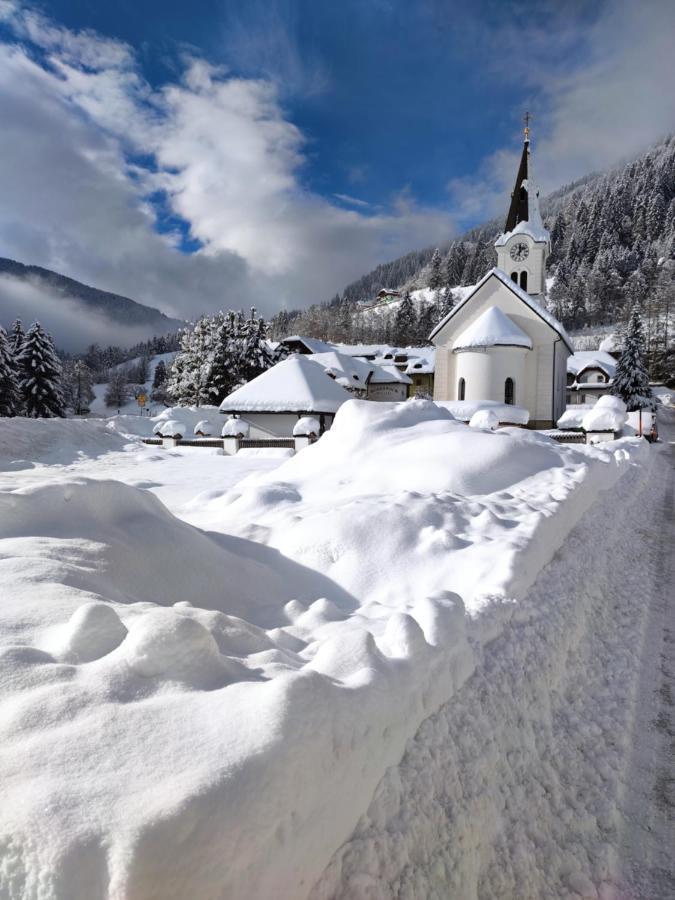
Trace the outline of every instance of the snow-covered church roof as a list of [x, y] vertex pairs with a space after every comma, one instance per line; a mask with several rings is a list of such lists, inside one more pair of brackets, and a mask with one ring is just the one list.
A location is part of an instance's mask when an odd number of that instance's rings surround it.
[[251, 412], [334, 413], [351, 395], [327, 375], [323, 367], [305, 355], [294, 354], [266, 371], [230, 394], [219, 406], [222, 413]]
[[456, 304], [446, 316], [435, 327], [429, 336], [430, 340], [462, 309], [490, 278], [496, 277], [559, 335], [571, 353], [575, 352], [570, 339], [561, 323], [531, 295], [521, 288], [501, 269], [494, 267], [488, 272], [460, 302]]
[[532, 349], [532, 340], [521, 328], [500, 309], [494, 305], [487, 309], [467, 328], [460, 334], [453, 344], [453, 350], [467, 350], [475, 348], [486, 348], [496, 346], [514, 346]]

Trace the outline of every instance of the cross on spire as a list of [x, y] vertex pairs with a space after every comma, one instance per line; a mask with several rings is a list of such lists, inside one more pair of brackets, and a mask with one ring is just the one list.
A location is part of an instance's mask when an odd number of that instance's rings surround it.
[[525, 142], [529, 142], [530, 136], [530, 131], [529, 124], [532, 117], [528, 110], [523, 115], [524, 127], [524, 131], [525, 139], [524, 137]]

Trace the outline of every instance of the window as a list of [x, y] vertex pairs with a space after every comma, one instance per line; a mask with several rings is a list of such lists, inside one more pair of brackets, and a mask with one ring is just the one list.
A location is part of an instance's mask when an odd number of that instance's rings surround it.
[[515, 270], [511, 275], [511, 279], [517, 284], [518, 284], [518, 274]]
[[528, 272], [524, 271], [520, 273], [520, 286], [523, 290], [527, 290], [527, 273]]
[[458, 400], [463, 401], [465, 400], [465, 379], [460, 377], [458, 385]]
[[504, 396], [505, 398], [504, 402], [508, 405], [514, 405], [515, 401], [515, 387], [514, 380], [510, 377], [505, 380], [505, 391]]

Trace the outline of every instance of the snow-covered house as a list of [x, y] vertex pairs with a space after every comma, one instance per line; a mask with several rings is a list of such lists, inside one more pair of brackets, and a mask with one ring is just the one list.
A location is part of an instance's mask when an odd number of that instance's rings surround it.
[[355, 396], [371, 400], [401, 401], [407, 399], [408, 387], [413, 381], [395, 366], [378, 360], [368, 361], [357, 356], [351, 356], [334, 350], [329, 352], [309, 355], [308, 358], [324, 368], [326, 374]]
[[532, 179], [529, 133], [526, 129], [523, 151], [504, 232], [496, 241], [497, 263], [434, 329], [430, 337], [436, 348], [434, 399], [449, 401], [488, 401], [524, 407], [529, 413], [529, 426], [535, 428], [551, 428], [566, 408], [567, 358], [574, 350], [564, 328], [544, 306], [545, 266], [550, 247], [550, 238], [541, 220], [537, 190]]
[[308, 416], [318, 419], [322, 431], [330, 427], [335, 413], [340, 406], [353, 395], [327, 375], [323, 367], [306, 355], [294, 354], [266, 371], [229, 395], [220, 405], [220, 412], [243, 418], [250, 427], [249, 435], [253, 439], [291, 437], [297, 421], [303, 417]]
[[310, 354], [322, 353], [331, 351], [335, 349], [333, 344], [318, 339], [306, 337], [299, 335], [293, 335], [284, 338], [278, 342], [278, 346], [285, 348], [289, 353]]
[[610, 393], [616, 369], [616, 360], [607, 352], [599, 350], [596, 351], [577, 351], [570, 356], [567, 362], [567, 405], [595, 403], [597, 399]]

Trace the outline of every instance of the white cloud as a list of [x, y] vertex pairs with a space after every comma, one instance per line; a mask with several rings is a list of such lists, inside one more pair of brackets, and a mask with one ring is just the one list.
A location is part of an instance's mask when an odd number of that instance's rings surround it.
[[[87, 32], [74, 34], [15, 6], [11, 14], [18, 35], [45, 50], [47, 57], [31, 57], [22, 46], [0, 45], [0, 77], [6, 89], [0, 95], [4, 158], [0, 176], [0, 231], [5, 255], [43, 266], [152, 305], [172, 315], [189, 316], [222, 307], [255, 305], [266, 313], [323, 300], [380, 261], [449, 236], [453, 225], [446, 214], [408, 205], [373, 215], [346, 209], [304, 189], [302, 179], [304, 136], [284, 115], [275, 88], [269, 81], [235, 78], [201, 60], [189, 60], [181, 80], [154, 91], [141, 77], [129, 47]], [[148, 202], [149, 193], [162, 191], [167, 210], [189, 224], [190, 237], [199, 241], [203, 249], [190, 255], [177, 251], [175, 232], [161, 236], [155, 229], [156, 205]], [[138, 163], [152, 156], [153, 168]]]

